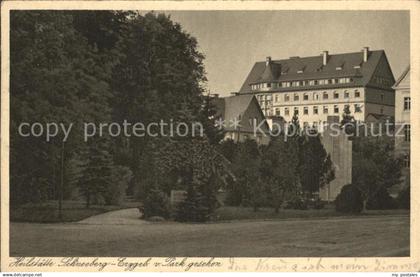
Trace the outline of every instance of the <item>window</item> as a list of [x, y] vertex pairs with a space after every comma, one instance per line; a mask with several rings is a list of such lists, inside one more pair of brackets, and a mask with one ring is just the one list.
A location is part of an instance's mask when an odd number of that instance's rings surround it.
[[404, 124], [404, 139], [406, 142], [410, 142], [411, 133], [411, 129], [410, 131], [411, 127], [410, 124], [406, 124], [405, 126]]
[[355, 96], [356, 98], [360, 97], [360, 92], [359, 91], [355, 91]]
[[275, 102], [278, 102], [278, 95], [275, 95]]
[[313, 86], [314, 84], [315, 86], [315, 81], [314, 80], [310, 80], [309, 83], [309, 85]]
[[339, 109], [338, 105], [334, 105], [334, 113], [339, 113]]
[[313, 114], [318, 114], [318, 106], [314, 106], [313, 109]]
[[316, 93], [314, 93], [313, 98], [315, 100], [319, 100], [319, 95]]
[[338, 99], [339, 97], [339, 93], [338, 92], [334, 92], [334, 99]]
[[309, 99], [308, 94], [304, 94], [304, 100], [308, 100]]
[[362, 112], [360, 104], [354, 104], [354, 107], [355, 113], [361, 113]]
[[404, 110], [407, 111], [411, 109], [411, 97], [404, 97]]
[[278, 108], [275, 109], [275, 114], [276, 116], [280, 116], [280, 109]]
[[294, 107], [294, 114], [298, 115], [299, 113], [299, 108], [298, 107]]
[[284, 110], [284, 114], [287, 115], [289, 115], [289, 108], [285, 108]]
[[323, 112], [324, 114], [328, 114], [328, 106], [323, 106]]
[[329, 93], [325, 92], [323, 94], [323, 99], [328, 99], [328, 94]]
[[290, 82], [282, 82], [282, 87], [290, 87]]
[[405, 155], [404, 156], [403, 162], [404, 166], [404, 167], [409, 168], [410, 168], [410, 156], [411, 155], [407, 154]]
[[287, 94], [285, 94], [284, 99], [285, 102], [288, 102], [290, 99], [289, 95]]
[[294, 94], [294, 101], [299, 101], [299, 95], [298, 94]]
[[308, 115], [308, 107], [304, 107], [304, 115]]
[[345, 91], [344, 94], [344, 98], [349, 98], [349, 92]]
[[267, 83], [267, 88], [271, 88], [271, 83]]

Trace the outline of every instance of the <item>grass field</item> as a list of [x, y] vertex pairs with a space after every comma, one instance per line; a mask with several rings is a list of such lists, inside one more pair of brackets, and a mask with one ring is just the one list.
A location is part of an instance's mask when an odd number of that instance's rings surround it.
[[246, 257], [272, 257], [333, 256], [344, 257], [353, 256], [357, 257], [370, 256], [409, 256], [409, 215], [358, 216], [309, 219], [294, 219], [252, 220], [198, 224], [186, 224], [171, 222], [150, 223], [139, 219], [135, 209], [127, 209], [96, 216], [78, 223], [39, 224], [31, 223], [10, 223], [10, 256], [210, 256], [227, 257], [231, 256]]
[[85, 203], [81, 201], [63, 201], [62, 212], [62, 219], [59, 218], [58, 207], [58, 202], [56, 201], [44, 202], [46, 203], [36, 204], [31, 203], [16, 207], [10, 207], [10, 220], [16, 222], [30, 222], [45, 223], [68, 222], [76, 222], [88, 217], [119, 209], [130, 208], [139, 206], [140, 202], [126, 202], [121, 205], [91, 205], [91, 207], [87, 208]]
[[298, 210], [292, 209], [282, 209], [279, 213], [275, 214], [272, 208], [261, 208], [255, 213], [252, 208], [224, 206], [216, 210], [214, 217], [215, 221], [249, 220], [281, 219], [302, 218], [326, 218], [347, 216], [358, 216], [356, 217], [365, 216], [388, 215], [409, 215], [409, 210], [370, 210], [358, 215], [349, 215], [336, 212], [332, 206], [321, 209]]

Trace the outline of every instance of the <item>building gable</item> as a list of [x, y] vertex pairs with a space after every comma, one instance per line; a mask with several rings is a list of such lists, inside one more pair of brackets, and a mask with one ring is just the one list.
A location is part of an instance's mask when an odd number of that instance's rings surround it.
[[367, 86], [371, 86], [383, 89], [388, 89], [392, 87], [395, 82], [395, 80], [390, 66], [388, 60], [384, 51], [380, 51], [382, 52], [380, 56], [379, 60], [370, 79]]

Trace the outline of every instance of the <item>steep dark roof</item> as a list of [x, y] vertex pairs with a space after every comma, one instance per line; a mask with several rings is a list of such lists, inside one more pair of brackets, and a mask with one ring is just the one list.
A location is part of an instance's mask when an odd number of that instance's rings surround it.
[[[377, 67], [381, 61], [386, 63], [390, 72], [389, 66], [384, 50], [377, 50], [375, 51], [369, 51], [368, 61], [363, 64], [363, 55], [362, 51], [353, 53], [335, 54], [328, 56], [327, 64], [323, 67], [322, 60], [322, 55], [309, 57], [294, 57], [287, 59], [271, 61], [270, 72], [273, 67], [281, 73], [273, 81], [293, 81], [329, 78], [351, 77], [355, 80], [351, 83], [343, 84], [334, 84], [335, 87], [375, 86], [371, 81]], [[266, 71], [266, 62], [256, 62], [250, 72], [238, 93], [251, 93], [251, 84], [258, 83], [265, 79], [265, 75], [269, 75]], [[303, 87], [274, 88], [274, 91], [289, 91], [306, 89]], [[331, 85], [308, 86], [308, 89], [318, 89], [331, 88]], [[341, 70], [337, 70], [336, 67], [341, 67]], [[355, 68], [355, 66], [360, 66], [360, 68]], [[304, 71], [299, 74], [298, 71]], [[393, 80], [392, 72], [390, 74]]]
[[[230, 126], [231, 120], [242, 118], [243, 120], [245, 112], [249, 109], [250, 105], [255, 105], [255, 108], [260, 115], [262, 119], [266, 119], [265, 118], [257, 101], [254, 95], [250, 94], [245, 94], [241, 95], [237, 95], [223, 98], [215, 98], [213, 101], [216, 111], [217, 116], [221, 116], [226, 124], [224, 130], [229, 131], [236, 130]], [[253, 128], [250, 126], [248, 126], [248, 122], [242, 122], [242, 119], [241, 123], [241, 131], [249, 132], [253, 132]], [[261, 129], [268, 132], [268, 124], [266, 123]]]
[[393, 87], [395, 88], [399, 86], [400, 84], [404, 79], [410, 71], [410, 64], [403, 72], [396, 82], [395, 83]]

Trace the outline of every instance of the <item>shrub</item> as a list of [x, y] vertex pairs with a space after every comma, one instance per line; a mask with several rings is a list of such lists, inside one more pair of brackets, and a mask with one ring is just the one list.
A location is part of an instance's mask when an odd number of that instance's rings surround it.
[[325, 205], [325, 203], [318, 198], [314, 199], [309, 199], [308, 202], [308, 207], [312, 209], [323, 209]]
[[179, 204], [176, 214], [175, 219], [176, 221], [185, 222], [203, 222], [209, 220], [211, 216], [211, 212], [207, 204], [205, 197], [192, 186], [190, 186], [187, 192], [187, 196], [185, 200]]
[[285, 209], [293, 209], [304, 210], [308, 209], [308, 203], [302, 198], [297, 196], [286, 202]]
[[360, 190], [356, 187], [351, 184], [347, 184], [349, 185], [346, 185], [342, 188], [340, 193], [337, 197], [335, 201], [335, 205], [336, 211], [344, 213], [360, 213], [363, 209], [363, 199]]
[[170, 213], [169, 200], [166, 194], [160, 190], [156, 188], [150, 190], [144, 202], [144, 206], [143, 208], [144, 214], [143, 218], [148, 218], [156, 216], [159, 217], [168, 218]]
[[410, 186], [408, 186], [402, 190], [399, 194], [397, 198], [397, 200], [399, 208], [406, 209], [410, 209]]
[[366, 208], [372, 210], [377, 209], [375, 210], [395, 209], [399, 206], [396, 200], [390, 196], [387, 190], [383, 188], [378, 191], [375, 196], [370, 199], [367, 203], [367, 204]]

